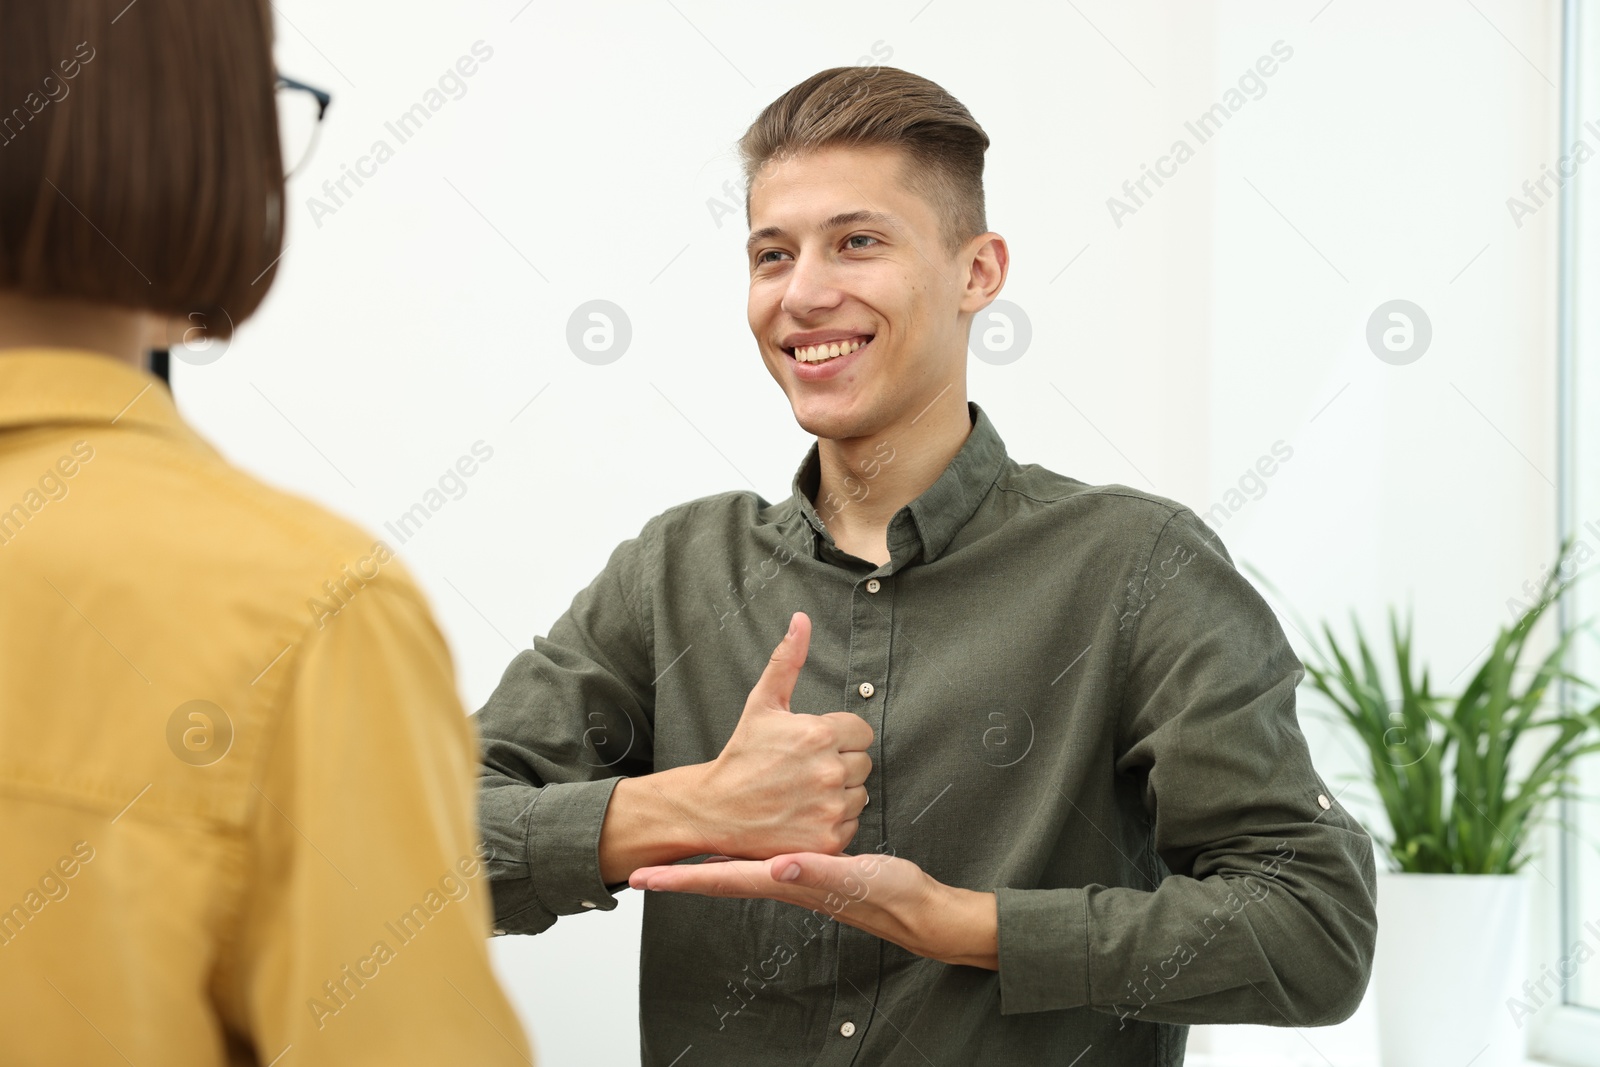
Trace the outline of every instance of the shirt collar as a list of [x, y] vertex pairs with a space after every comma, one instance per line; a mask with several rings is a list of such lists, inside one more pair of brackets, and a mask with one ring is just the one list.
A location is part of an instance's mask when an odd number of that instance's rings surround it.
[[37, 426], [69, 424], [136, 425], [174, 431], [187, 435], [191, 432], [177, 411], [171, 394], [159, 377], [106, 355], [82, 349], [30, 348], [0, 351], [0, 431]]
[[[896, 566], [914, 556], [919, 546], [925, 563], [937, 559], [976, 511], [997, 478], [1007, 457], [1005, 446], [986, 413], [974, 402], [967, 402], [973, 426], [959, 451], [932, 485], [895, 514], [888, 527], [887, 542]], [[815, 509], [812, 498], [820, 488], [819, 442], [813, 442], [791, 482], [792, 503], [830, 547], [838, 548]]]

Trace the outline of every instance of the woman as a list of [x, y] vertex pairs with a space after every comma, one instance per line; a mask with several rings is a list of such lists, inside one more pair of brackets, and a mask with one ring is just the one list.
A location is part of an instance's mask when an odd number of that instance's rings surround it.
[[144, 369], [145, 352], [180, 331], [222, 339], [254, 312], [271, 285], [283, 247], [284, 187], [271, 51], [271, 12], [266, 0], [0, 0], [0, 114], [0, 1060], [9, 1065], [114, 1063], [167, 1064], [530, 1063], [527, 1044], [486, 958], [489, 905], [473, 811], [476, 744], [457, 697], [449, 653], [414, 582], [382, 541], [232, 468], [183, 421], [163, 384]]

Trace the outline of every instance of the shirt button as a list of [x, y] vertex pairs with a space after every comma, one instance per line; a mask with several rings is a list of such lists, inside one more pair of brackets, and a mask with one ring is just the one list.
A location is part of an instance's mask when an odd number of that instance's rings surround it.
[[579, 902], [583, 908], [591, 909], [597, 907], [596, 903], [586, 900], [583, 900]]
[[863, 682], [858, 686], [858, 691], [862, 698], [871, 698], [875, 691], [875, 688], [871, 682]]
[[1331, 808], [1331, 803], [1325, 794], [1319, 794], [1317, 798], [1317, 802], [1322, 809], [1327, 810]]
[[875, 594], [880, 590], [881, 584], [878, 579], [874, 578], [866, 581], [866, 589], [868, 593]]
[[852, 1037], [856, 1030], [855, 1024], [851, 1021], [845, 1021], [840, 1028], [840, 1033], [843, 1037], [848, 1038]]

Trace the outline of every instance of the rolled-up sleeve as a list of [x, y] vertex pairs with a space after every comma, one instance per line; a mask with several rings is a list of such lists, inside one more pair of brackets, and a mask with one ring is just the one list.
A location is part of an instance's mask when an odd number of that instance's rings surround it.
[[540, 933], [560, 916], [616, 908], [614, 893], [601, 879], [598, 856], [601, 829], [612, 792], [621, 777], [650, 772], [653, 746], [653, 681], [648, 602], [635, 596], [650, 547], [648, 523], [641, 535], [616, 547], [602, 572], [577, 597], [548, 633], [514, 658], [485, 706], [473, 716], [481, 739], [478, 821], [487, 848], [497, 933]]
[[1221, 542], [1192, 512], [1183, 508], [1164, 522], [1147, 559], [1130, 574], [1130, 610], [1112, 623], [1126, 664], [1118, 724], [1116, 771], [1140, 779], [1156, 852], [1170, 873], [1152, 890], [1102, 886], [997, 892], [1002, 1010], [1005, 1014], [1085, 1006], [1146, 1022], [1315, 1026], [1344, 1020], [1359, 1006], [1369, 978], [1376, 933], [1374, 857], [1371, 840], [1317, 773], [1295, 715], [1295, 690], [1304, 672], [1267, 603], [1236, 569]]

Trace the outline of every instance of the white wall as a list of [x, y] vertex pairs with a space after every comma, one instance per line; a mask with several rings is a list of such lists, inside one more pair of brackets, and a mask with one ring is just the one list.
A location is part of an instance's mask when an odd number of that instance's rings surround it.
[[[993, 0], [976, 10], [953, 0], [812, 4], [792, 12], [700, 0], [563, 5], [507, 0], [348, 6], [277, 0], [280, 68], [335, 94], [319, 150], [291, 187], [290, 245], [268, 304], [214, 364], [176, 367], [175, 388], [185, 414], [239, 464], [382, 532], [480, 439], [494, 455], [400, 552], [426, 588], [455, 651], [464, 703], [480, 707], [511, 655], [552, 622], [620, 541], [669, 504], [742, 485], [781, 497], [807, 442], [762, 366], [745, 323], [742, 206], [729, 200], [720, 226], [709, 204], [739, 172], [732, 144], [765, 103], [820, 68], [876, 58], [935, 79], [961, 99], [990, 133], [988, 219], [1014, 252], [1006, 298], [1032, 320], [1031, 349], [1006, 366], [972, 360], [971, 387], [1017, 456], [1091, 482], [1123, 482], [1208, 510], [1280, 439], [1294, 454], [1219, 531], [1236, 560], [1261, 569], [1303, 618], [1381, 624], [1386, 605], [1413, 603], [1419, 649], [1441, 682], [1468, 664], [1506, 616], [1504, 602], [1553, 558], [1553, 205], [1515, 228], [1504, 201], [1554, 157], [1559, 16], [1554, 0], [1365, 0], [1049, 5]], [[494, 954], [547, 1063], [628, 1063], [636, 1059], [637, 900], [613, 913], [565, 920], [541, 938], [497, 938]], [[1268, 1062], [1355, 1062], [1374, 1056], [1372, 1004], [1343, 1026], [1320, 1031], [1197, 1028], [1190, 1048]], [[1433, 321], [1432, 348], [1408, 367], [1380, 362], [1364, 341], [1368, 315], [1394, 297], [1416, 301]], [[569, 314], [595, 297], [620, 304], [634, 327], [630, 350], [609, 366], [580, 362], [564, 341]], [[1294, 53], [1205, 145], [1184, 130], [1280, 40]], [[405, 144], [386, 129], [481, 39], [494, 53]], [[1105, 202], [1183, 136], [1197, 151], [1143, 206], [1116, 226]], [[395, 154], [333, 211], [316, 217], [309, 201], [384, 138]], [[1301, 712], [1325, 778], [1354, 769], [1341, 745]]]

